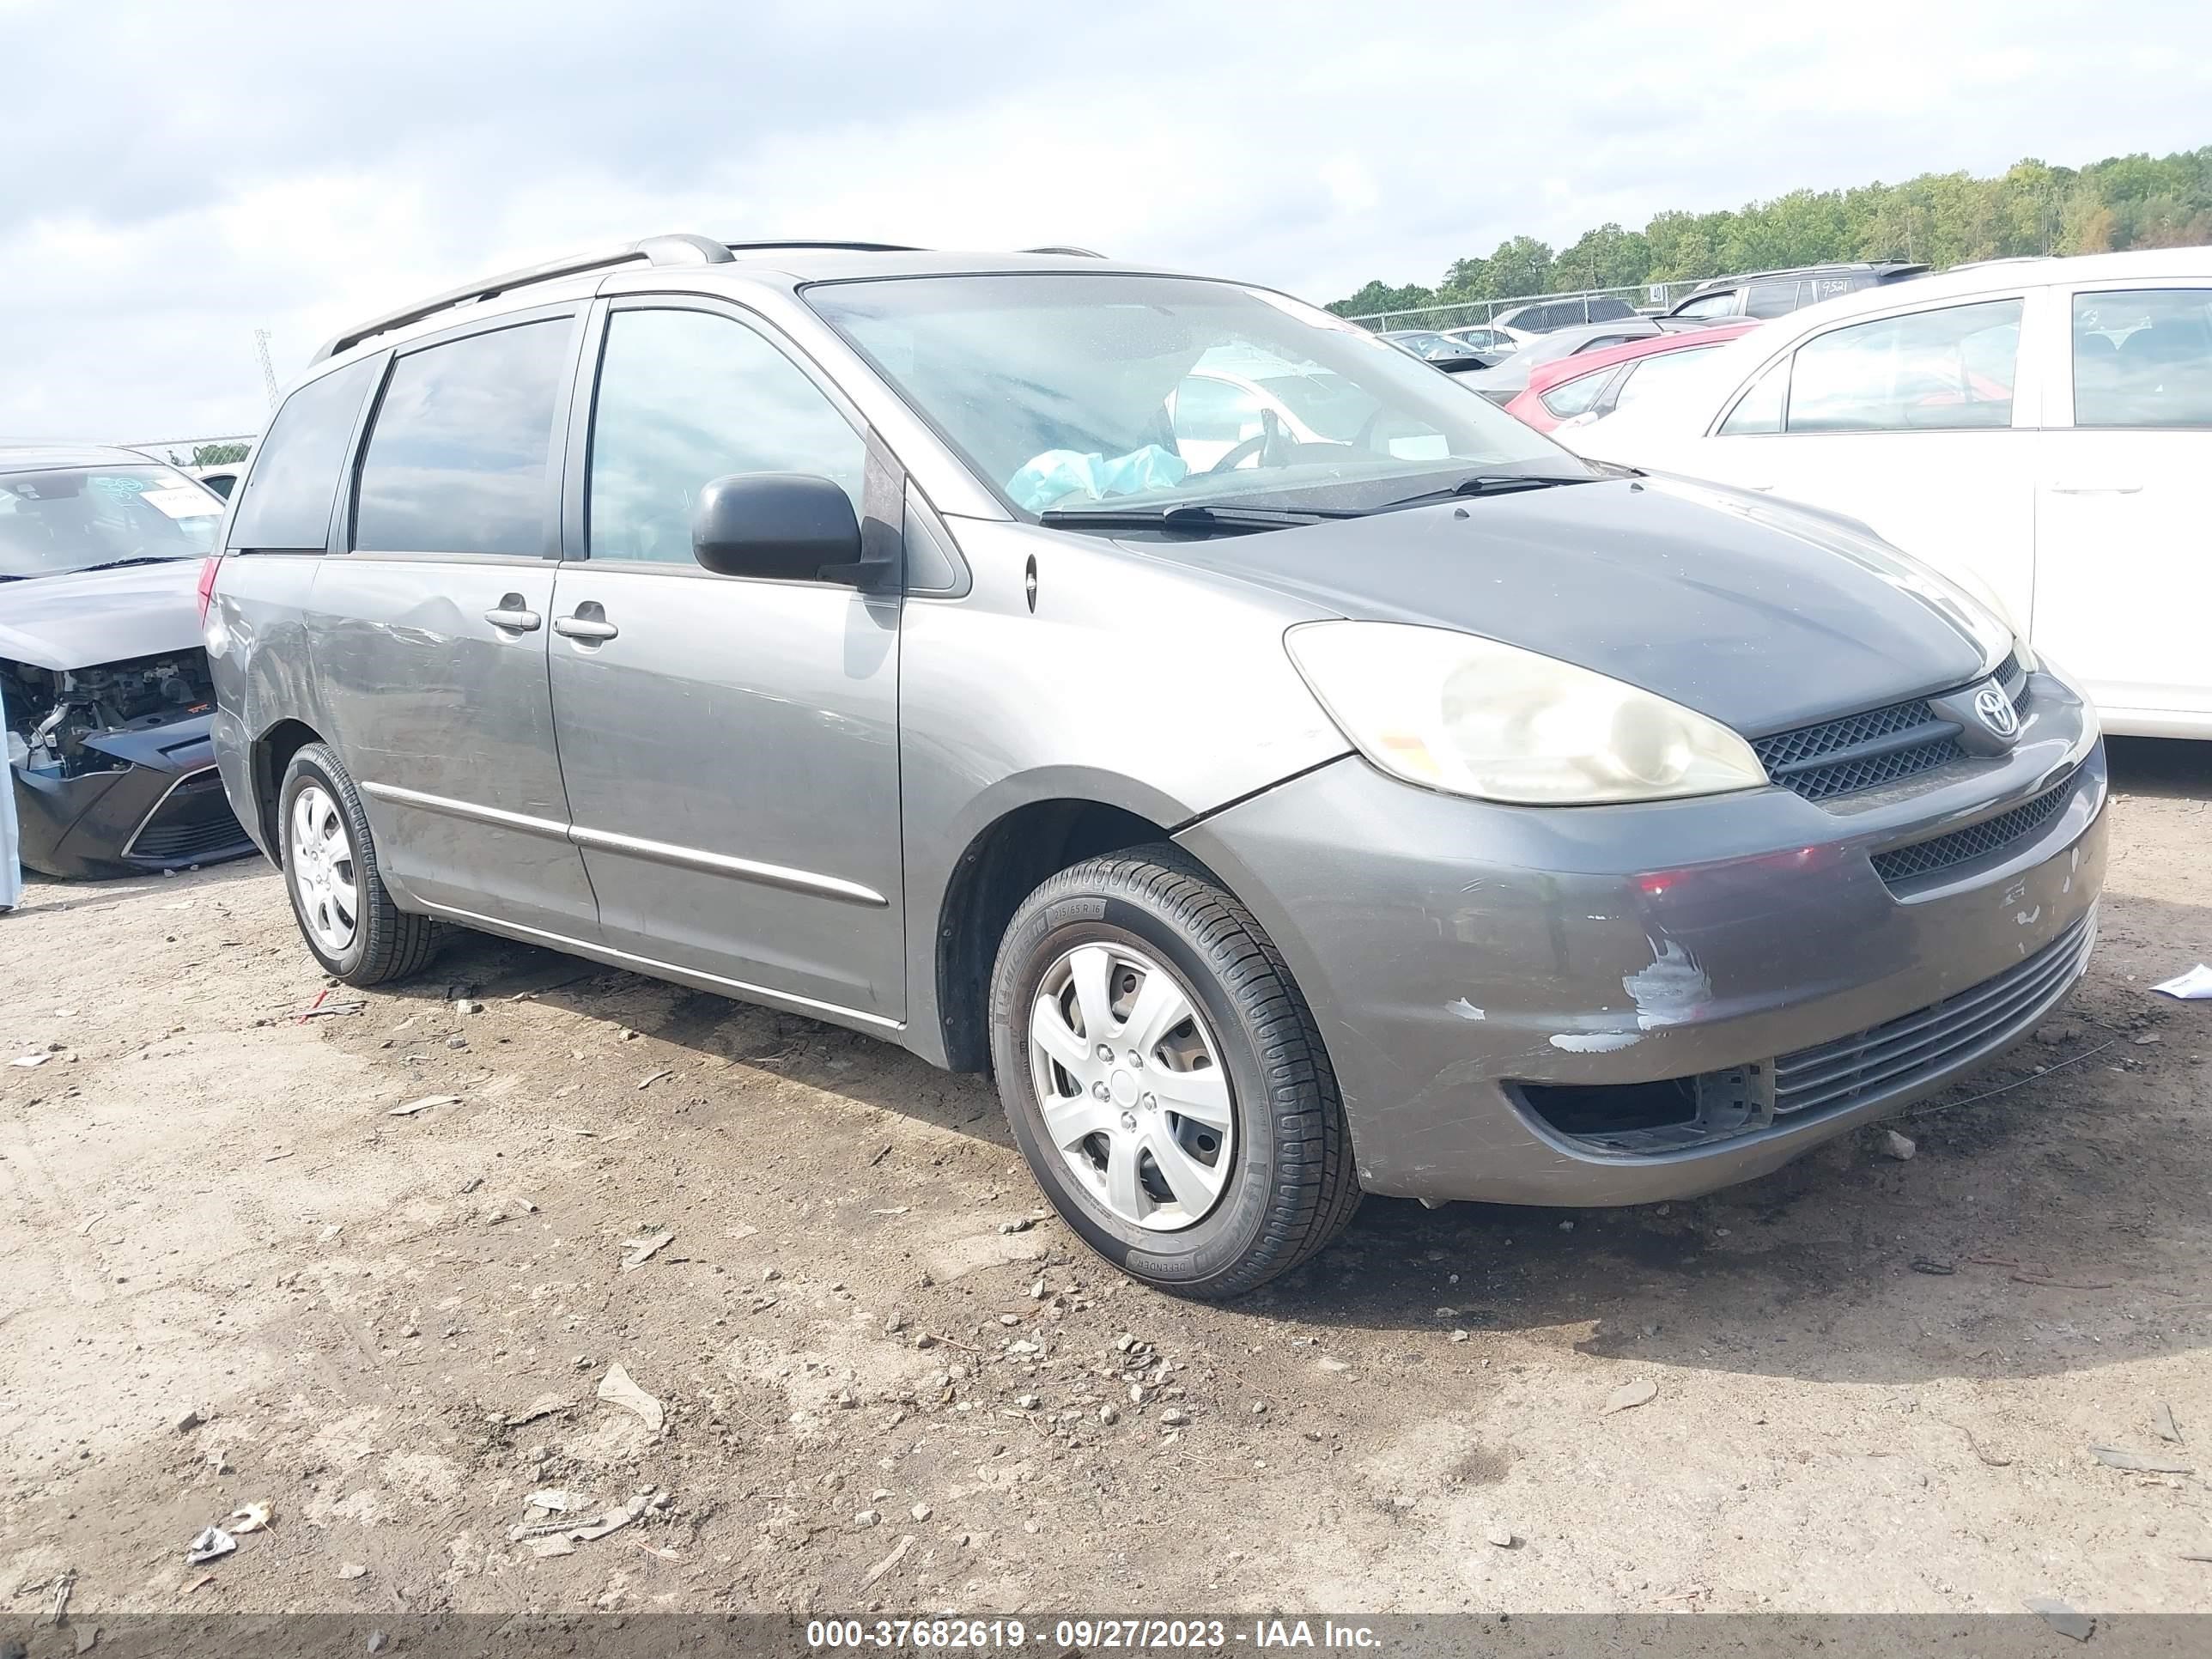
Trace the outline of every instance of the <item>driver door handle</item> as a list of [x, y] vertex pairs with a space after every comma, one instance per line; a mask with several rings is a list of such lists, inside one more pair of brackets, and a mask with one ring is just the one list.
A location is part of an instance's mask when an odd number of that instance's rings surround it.
[[576, 615], [556, 617], [553, 625], [556, 632], [565, 637], [594, 642], [607, 641], [617, 637], [619, 630], [616, 625], [603, 619]]
[[503, 596], [499, 605], [483, 613], [485, 620], [497, 629], [515, 633], [525, 633], [537, 630], [543, 623], [538, 613], [526, 607], [520, 594], [510, 593]]

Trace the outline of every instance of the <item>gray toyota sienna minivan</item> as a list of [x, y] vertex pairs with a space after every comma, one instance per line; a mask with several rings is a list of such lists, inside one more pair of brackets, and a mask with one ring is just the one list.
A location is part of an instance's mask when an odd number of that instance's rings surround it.
[[283, 868], [307, 946], [330, 973], [368, 986], [422, 969], [442, 924], [480, 929], [882, 1035], [940, 1066], [994, 1073], [1016, 1140], [1060, 1214], [1097, 1251], [1146, 1283], [1203, 1296], [1246, 1290], [1320, 1249], [1366, 1193], [1535, 1204], [1622, 1204], [1692, 1194], [1757, 1175], [1933, 1089], [2011, 1044], [2070, 990], [2091, 951], [2104, 857], [2105, 762], [2092, 709], [1984, 605], [1846, 520], [1678, 480], [1594, 471], [1422, 362], [1279, 293], [1060, 253], [951, 255], [862, 245], [735, 245], [680, 235], [486, 280], [352, 328], [324, 350], [259, 444], [202, 584], [222, 778], [241, 819]]

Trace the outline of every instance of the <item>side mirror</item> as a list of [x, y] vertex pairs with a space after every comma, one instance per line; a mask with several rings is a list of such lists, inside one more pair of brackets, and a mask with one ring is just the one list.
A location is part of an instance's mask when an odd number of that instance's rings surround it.
[[806, 474], [761, 472], [728, 475], [712, 481], [700, 490], [691, 521], [695, 559], [706, 569], [724, 575], [865, 584], [860, 528], [845, 489], [827, 477]]

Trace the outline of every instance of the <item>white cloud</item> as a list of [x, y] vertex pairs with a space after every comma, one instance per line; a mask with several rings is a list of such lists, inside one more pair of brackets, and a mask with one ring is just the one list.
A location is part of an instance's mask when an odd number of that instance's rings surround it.
[[638, 0], [617, 9], [559, 0], [525, 7], [399, 3], [357, 13], [290, 5], [197, 9], [185, 30], [169, 7], [1, 3], [9, 36], [11, 98], [0, 110], [0, 302], [6, 306], [0, 433], [143, 439], [252, 428], [264, 416], [252, 331], [270, 328], [282, 377], [347, 321], [465, 277], [586, 244], [691, 228], [733, 237], [823, 234], [997, 247], [1072, 241], [1135, 259], [1246, 276], [1327, 300], [1372, 276], [1431, 282], [1449, 260], [1523, 231], [1561, 243], [1591, 224], [1936, 169], [1995, 170], [2029, 153], [2063, 163], [2212, 142], [2212, 15], [2186, 0], [2144, 0], [2124, 21], [2051, 3], [1859, 4], [1770, 9], [1752, 27], [1701, 28], [1640, 9], [1485, 10], [1459, 40], [1396, 40], [1339, 7], [1291, 0], [1260, 10], [1139, 1], [1052, 11], [993, 0], [940, 15], [876, 0], [714, 7]]

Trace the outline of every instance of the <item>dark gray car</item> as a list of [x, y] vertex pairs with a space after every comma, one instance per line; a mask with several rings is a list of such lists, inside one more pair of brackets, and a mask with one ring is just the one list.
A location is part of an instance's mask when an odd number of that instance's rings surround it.
[[[283, 866], [309, 949], [333, 975], [368, 985], [423, 967], [441, 923], [482, 929], [879, 1034], [942, 1066], [994, 1072], [1017, 1141], [1058, 1211], [1099, 1252], [1150, 1284], [1213, 1296], [1249, 1288], [1322, 1247], [1364, 1192], [1577, 1206], [1680, 1197], [1759, 1174], [1933, 1089], [2016, 1041], [2081, 975], [2094, 934], [2106, 773], [2092, 711], [1979, 604], [1849, 522], [1686, 483], [1596, 471], [1373, 335], [1277, 293], [1080, 258], [725, 244], [682, 236], [476, 283], [342, 335], [278, 412], [240, 489], [208, 622], [222, 774], [242, 816]], [[1192, 380], [1230, 362], [1298, 396], [1237, 416]]]
[[196, 584], [214, 544], [223, 503], [181, 472], [134, 452], [82, 446], [0, 445], [0, 693], [8, 763], [4, 785], [15, 792], [24, 865], [60, 878], [144, 874], [246, 854], [253, 849], [227, 803], [209, 744], [213, 696], [201, 639]]

